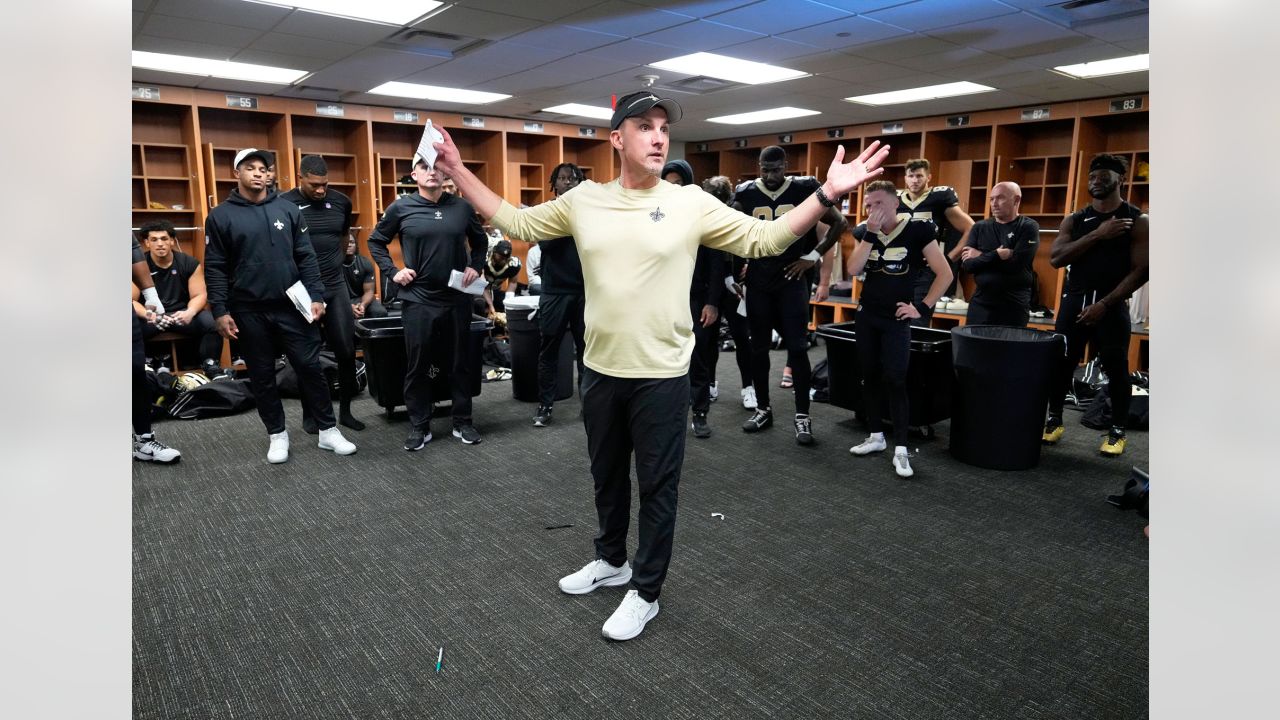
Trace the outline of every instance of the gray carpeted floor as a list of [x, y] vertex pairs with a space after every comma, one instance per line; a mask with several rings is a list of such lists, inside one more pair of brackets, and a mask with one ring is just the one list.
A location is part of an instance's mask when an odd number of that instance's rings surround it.
[[[814, 404], [816, 448], [796, 447], [790, 426], [791, 398], [773, 389], [779, 424], [757, 437], [743, 434], [737, 370], [727, 352], [720, 359], [721, 398], [712, 411], [713, 438], [688, 440], [674, 558], [657, 617], [632, 642], [610, 643], [599, 630], [626, 590], [609, 587], [584, 596], [563, 595], [555, 581], [593, 558], [594, 508], [577, 398], [557, 404], [555, 426], [532, 428], [533, 405], [512, 400], [510, 382], [487, 384], [474, 409], [483, 444], [467, 447], [447, 435], [448, 419], [436, 419], [436, 439], [417, 454], [399, 449], [407, 427], [403, 412], [390, 421], [365, 394], [356, 406], [369, 429], [346, 433], [361, 449], [345, 459], [322, 451], [301, 431], [298, 401], [286, 401], [294, 452], [287, 465], [267, 465], [265, 432], [255, 412], [215, 420], [159, 423], [158, 436], [184, 453], [179, 466], [134, 465], [134, 714], [135, 718], [745, 718], [1141, 718], [1147, 716], [1148, 550], [1141, 518], [1104, 503], [1125, 482], [1130, 465], [1148, 467], [1146, 433], [1132, 432], [1126, 456], [1111, 460], [1097, 454], [1098, 435], [1068, 415], [1068, 436], [1032, 472], [1002, 473], [962, 465], [947, 454], [947, 422], [917, 448], [914, 480], [898, 480], [887, 457], [854, 458], [847, 449], [865, 436], [845, 410]], [[444, 646], [443, 670], [434, 672], [439, 647]], [[775, 378], [785, 357], [774, 352]]]

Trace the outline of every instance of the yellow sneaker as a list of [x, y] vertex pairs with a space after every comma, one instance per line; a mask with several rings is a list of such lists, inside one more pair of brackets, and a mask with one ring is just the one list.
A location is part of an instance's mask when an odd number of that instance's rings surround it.
[[1042, 436], [1042, 443], [1047, 444], [1055, 444], [1063, 437], [1065, 430], [1063, 424], [1053, 424], [1055, 425], [1046, 424]]
[[1126, 436], [1117, 436], [1109, 433], [1104, 439], [1099, 451], [1104, 455], [1117, 456], [1122, 454], [1125, 448], [1126, 440]]

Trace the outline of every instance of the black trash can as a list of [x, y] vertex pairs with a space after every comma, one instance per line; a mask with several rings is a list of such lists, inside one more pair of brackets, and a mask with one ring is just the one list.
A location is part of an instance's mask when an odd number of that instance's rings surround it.
[[950, 451], [955, 458], [970, 465], [996, 470], [1022, 470], [1037, 466], [1040, 454], [1042, 430], [1047, 407], [1053, 370], [1065, 353], [1065, 338], [1050, 332], [1024, 328], [979, 325], [960, 327], [952, 330], [955, 385]]
[[[402, 318], [394, 317], [356, 319], [355, 334], [362, 349], [367, 371], [368, 386], [371, 396], [390, 415], [396, 407], [404, 405], [404, 381], [406, 370], [406, 354]], [[483, 343], [493, 325], [489, 319], [473, 316], [466, 346], [468, 383], [472, 397], [480, 395], [482, 384], [481, 376]], [[448, 372], [441, 372], [432, 381], [432, 396], [438, 400], [450, 400], [451, 394]]]
[[[539, 398], [538, 371], [538, 358], [541, 340], [540, 324], [536, 312], [540, 296], [524, 296], [506, 300], [505, 305], [512, 360], [512, 390], [515, 399], [526, 402], [537, 402]], [[565, 400], [573, 395], [574, 381], [575, 350], [572, 335], [568, 334], [562, 340], [558, 359], [557, 382], [554, 395], [555, 400]]]
[[[908, 424], [913, 427], [927, 426], [952, 417], [952, 367], [951, 336], [949, 331], [911, 326], [910, 355], [907, 377], [909, 412]], [[830, 404], [864, 415], [863, 380], [856, 344], [856, 322], [850, 321], [819, 326], [816, 334], [824, 339], [827, 351]]]

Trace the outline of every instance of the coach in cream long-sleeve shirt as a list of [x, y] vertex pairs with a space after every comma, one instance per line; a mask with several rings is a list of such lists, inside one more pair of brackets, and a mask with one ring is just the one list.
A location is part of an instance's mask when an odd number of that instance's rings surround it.
[[660, 180], [654, 187], [641, 190], [623, 188], [617, 179], [603, 184], [587, 181], [554, 200], [519, 212], [504, 200], [491, 223], [514, 237], [531, 242], [573, 235], [582, 264], [585, 284], [585, 365], [602, 374], [624, 378], [671, 378], [687, 373], [694, 342], [687, 298], [699, 243], [747, 258], [777, 255], [798, 239], [782, 218], [765, 222], [735, 211], [696, 186], [679, 186]]

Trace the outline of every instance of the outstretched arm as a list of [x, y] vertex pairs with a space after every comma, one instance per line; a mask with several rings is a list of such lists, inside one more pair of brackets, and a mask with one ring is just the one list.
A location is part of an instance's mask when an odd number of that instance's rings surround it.
[[462, 162], [459, 151], [450, 134], [444, 127], [436, 126], [443, 138], [443, 142], [433, 143], [437, 156], [435, 166], [453, 179], [461, 193], [474, 207], [483, 219], [490, 220], [496, 214], [502, 202], [502, 198], [491, 190], [472, 173]]

